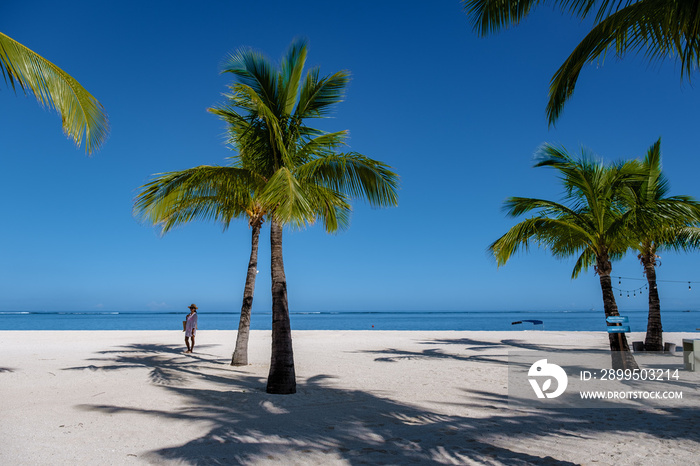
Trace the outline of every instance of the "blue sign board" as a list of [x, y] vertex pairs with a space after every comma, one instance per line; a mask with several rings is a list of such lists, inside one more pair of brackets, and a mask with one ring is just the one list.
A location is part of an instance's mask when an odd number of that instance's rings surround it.
[[628, 326], [610, 326], [612, 327], [607, 327], [608, 334], [609, 333], [629, 333], [630, 331], [630, 327]]
[[609, 323], [627, 323], [629, 320], [627, 316], [608, 316], [605, 320]]

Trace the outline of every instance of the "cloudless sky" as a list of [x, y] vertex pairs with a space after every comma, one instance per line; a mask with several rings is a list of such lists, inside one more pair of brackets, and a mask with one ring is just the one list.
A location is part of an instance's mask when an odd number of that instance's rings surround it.
[[[110, 116], [111, 134], [102, 150], [90, 158], [62, 134], [59, 116], [0, 82], [0, 161], [2, 165], [0, 253], [0, 310], [94, 311], [183, 310], [194, 301], [202, 311], [239, 311], [250, 248], [250, 232], [246, 222], [234, 222], [226, 233], [215, 223], [192, 223], [160, 237], [158, 231], [132, 217], [133, 199], [152, 174], [210, 164], [226, 164], [232, 153], [224, 144], [224, 124], [205, 110], [221, 101], [231, 77], [219, 73], [225, 57], [241, 47], [253, 47], [277, 62], [295, 36], [309, 38], [308, 66], [320, 66], [323, 76], [345, 68], [353, 74], [345, 102], [338, 105], [333, 119], [317, 120], [319, 129], [351, 131], [350, 149], [390, 164], [401, 177], [400, 207], [374, 210], [356, 201], [350, 229], [328, 236], [320, 226], [284, 233], [284, 255], [290, 310], [510, 310], [603, 309], [599, 283], [592, 270], [571, 281], [574, 260], [557, 261], [542, 250], [519, 254], [499, 269], [485, 249], [517, 221], [505, 217], [500, 206], [508, 196], [560, 198], [561, 188], [553, 170], [532, 168], [534, 151], [544, 142], [562, 145], [575, 154], [585, 147], [609, 161], [640, 157], [661, 136], [664, 168], [674, 193], [700, 197], [700, 136], [698, 114], [700, 91], [683, 79], [675, 62], [650, 65], [633, 55], [584, 68], [574, 95], [554, 128], [549, 128], [544, 115], [550, 77], [587, 32], [587, 26], [548, 7], [539, 7], [522, 25], [483, 39], [475, 34], [458, 1], [223, 1], [25, 1], [4, 1], [0, 6], [0, 30], [63, 68], [99, 99]], [[678, 254], [662, 253], [659, 280], [699, 281], [698, 253]], [[700, 282], [689, 292], [687, 283], [660, 283], [663, 309], [697, 309], [700, 302]], [[270, 310], [269, 229], [262, 230], [254, 312]], [[633, 254], [613, 266], [613, 275], [643, 279], [642, 269]], [[617, 299], [621, 310], [646, 308], [646, 293], [642, 299]], [[644, 281], [623, 280], [622, 289], [640, 288]]]

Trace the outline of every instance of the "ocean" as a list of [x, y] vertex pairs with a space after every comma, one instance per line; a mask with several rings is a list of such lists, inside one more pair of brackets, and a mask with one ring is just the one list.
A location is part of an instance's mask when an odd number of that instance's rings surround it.
[[[551, 311], [346, 311], [290, 312], [292, 330], [483, 330], [604, 331], [606, 327], [603, 310], [573, 311], [569, 310]], [[22, 312], [0, 311], [0, 330], [182, 330], [181, 323], [187, 313], [168, 311], [117, 312]], [[662, 315], [663, 330], [669, 332], [690, 332], [700, 328], [700, 310], [663, 310]], [[213, 312], [199, 311], [199, 330], [237, 330], [240, 312]], [[628, 317], [632, 332], [646, 332], [647, 311], [630, 311], [621, 313]], [[267, 330], [271, 328], [271, 313], [252, 313], [251, 328], [255, 330]]]

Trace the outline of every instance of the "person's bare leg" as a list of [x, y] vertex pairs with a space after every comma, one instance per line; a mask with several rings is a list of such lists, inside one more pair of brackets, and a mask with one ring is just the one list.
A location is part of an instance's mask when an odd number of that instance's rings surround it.
[[189, 352], [192, 353], [195, 345], [195, 338], [194, 333], [191, 338], [191, 346]]
[[191, 352], [190, 341], [189, 342], [189, 337], [185, 337], [185, 342], [187, 349], [187, 353]]

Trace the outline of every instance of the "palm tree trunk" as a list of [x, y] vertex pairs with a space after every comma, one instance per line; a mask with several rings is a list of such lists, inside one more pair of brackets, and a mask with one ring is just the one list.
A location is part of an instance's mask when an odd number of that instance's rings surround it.
[[251, 222], [252, 231], [251, 250], [245, 285], [235, 349], [232, 357], [231, 366], [248, 365], [248, 345], [250, 329], [251, 312], [252, 306], [257, 272], [258, 252], [259, 236], [262, 223], [262, 219], [256, 219]]
[[272, 341], [271, 362], [267, 385], [267, 393], [276, 394], [291, 394], [296, 393], [296, 386], [290, 321], [288, 308], [286, 279], [284, 269], [282, 250], [282, 227], [274, 220], [270, 222], [271, 227], [270, 234], [271, 256], [272, 292]]
[[650, 254], [640, 255], [640, 259], [644, 268], [648, 283], [648, 301], [649, 305], [647, 329], [644, 346], [645, 351], [663, 351], [663, 341], [661, 317], [660, 305], [660, 301], [656, 284], [655, 263], [655, 252]]
[[[597, 258], [597, 271], [599, 276], [601, 287], [605, 314], [606, 318], [612, 316], [619, 316], [618, 308], [615, 299], [610, 275], [612, 267], [607, 255]], [[612, 360], [612, 369], [638, 369], [638, 366], [630, 351], [626, 335], [622, 333], [610, 333], [608, 334]]]

